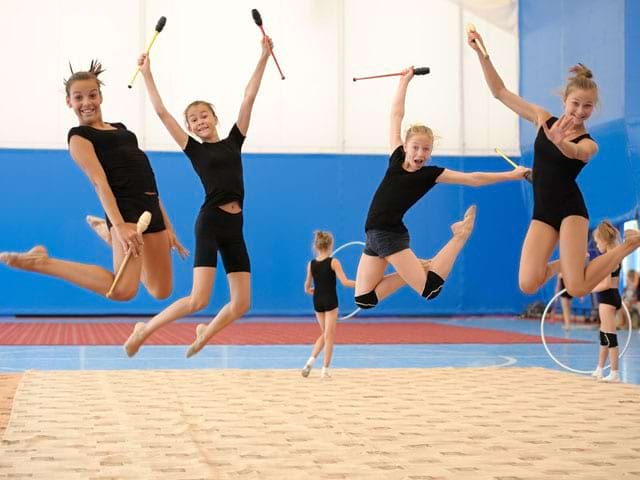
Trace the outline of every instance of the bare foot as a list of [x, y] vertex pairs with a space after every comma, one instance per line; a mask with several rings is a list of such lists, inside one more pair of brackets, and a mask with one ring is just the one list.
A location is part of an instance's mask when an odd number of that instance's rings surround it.
[[133, 331], [123, 346], [124, 349], [128, 357], [133, 357], [138, 351], [142, 344], [144, 340], [143, 333], [144, 333], [145, 325], [142, 321], [135, 324]]
[[0, 253], [0, 262], [12, 267], [24, 270], [37, 271], [37, 266], [43, 263], [49, 258], [46, 248], [42, 246], [36, 246], [27, 252], [22, 253], [12, 252], [6, 252]]
[[473, 230], [475, 221], [476, 213], [476, 206], [472, 204], [467, 210], [464, 215], [464, 219], [460, 221], [455, 223], [450, 227], [454, 235], [455, 236], [459, 236], [466, 240], [471, 234]]
[[104, 241], [111, 246], [111, 236], [106, 222], [103, 218], [90, 215], [86, 215], [86, 222], [97, 235]]
[[196, 339], [192, 345], [188, 349], [186, 353], [186, 357], [189, 358], [198, 353], [206, 344], [206, 339], [204, 339], [204, 336], [207, 326], [203, 324], [199, 324], [196, 328]]

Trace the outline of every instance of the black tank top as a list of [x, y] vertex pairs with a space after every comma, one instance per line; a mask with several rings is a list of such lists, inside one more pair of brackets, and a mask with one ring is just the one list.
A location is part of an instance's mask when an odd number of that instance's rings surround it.
[[79, 126], [71, 128], [68, 133], [68, 143], [73, 135], [77, 135], [88, 140], [92, 143], [97, 157], [106, 175], [110, 188], [116, 198], [133, 197], [146, 193], [158, 193], [154, 174], [147, 156], [138, 146], [137, 138], [133, 132], [127, 130], [123, 123], [110, 123], [116, 130], [102, 130], [87, 126]]
[[333, 292], [334, 294], [336, 290], [336, 276], [335, 272], [331, 267], [332, 257], [328, 257], [320, 262], [314, 259], [311, 262], [311, 272], [314, 284], [314, 293], [317, 295], [321, 295]]
[[[566, 201], [572, 200], [575, 194], [581, 195], [575, 180], [585, 165], [583, 161], [566, 157], [547, 137], [541, 125], [536, 138], [534, 148], [533, 181], [534, 201], [554, 207]], [[586, 138], [593, 138], [586, 133], [570, 141], [576, 144]], [[558, 117], [551, 117], [545, 122], [549, 128], [557, 121]]]
[[204, 187], [206, 195], [204, 203], [216, 207], [236, 200], [242, 208], [244, 196], [243, 171], [241, 156], [241, 149], [245, 138], [235, 123], [227, 138], [214, 143], [201, 143], [190, 137], [184, 151], [189, 158]]
[[620, 275], [622, 264], [618, 265], [617, 269], [611, 273], [612, 278], [618, 278]]

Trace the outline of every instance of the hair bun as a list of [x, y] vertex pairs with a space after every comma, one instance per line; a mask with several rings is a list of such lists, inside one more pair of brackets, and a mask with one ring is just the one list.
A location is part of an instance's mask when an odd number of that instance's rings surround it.
[[569, 69], [574, 75], [576, 77], [584, 77], [589, 79], [593, 78], [593, 75], [591, 70], [583, 64], [579, 63], [575, 65]]

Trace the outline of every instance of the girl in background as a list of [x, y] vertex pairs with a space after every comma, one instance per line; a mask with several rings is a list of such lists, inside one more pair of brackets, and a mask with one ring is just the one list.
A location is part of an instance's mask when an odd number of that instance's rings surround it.
[[[597, 379], [608, 382], [620, 382], [618, 359], [619, 354], [618, 341], [616, 331], [616, 316], [622, 305], [619, 290], [619, 277], [622, 265], [618, 265], [617, 269], [600, 282], [593, 290], [597, 293], [600, 324], [600, 346], [597, 367], [591, 375]], [[603, 254], [617, 247], [620, 242], [618, 230], [608, 221], [602, 221], [593, 232], [593, 237], [599, 251]], [[611, 364], [611, 373], [603, 378], [603, 370], [608, 356]]]
[[325, 349], [323, 366], [321, 375], [322, 379], [330, 376], [328, 371], [332, 358], [338, 314], [338, 300], [336, 290], [336, 278], [338, 278], [343, 286], [351, 288], [355, 287], [355, 281], [348, 279], [344, 273], [342, 266], [339, 260], [330, 256], [333, 249], [333, 237], [330, 232], [316, 231], [313, 246], [316, 257], [307, 264], [307, 273], [304, 286], [305, 292], [313, 296], [315, 314], [321, 329], [321, 334], [315, 342], [311, 355], [302, 371], [302, 377], [308, 377], [315, 361], [320, 352]]

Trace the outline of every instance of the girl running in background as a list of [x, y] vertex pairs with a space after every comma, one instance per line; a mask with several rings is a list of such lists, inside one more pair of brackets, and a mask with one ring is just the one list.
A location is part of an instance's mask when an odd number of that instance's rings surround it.
[[[616, 328], [616, 316], [622, 305], [619, 290], [619, 277], [622, 265], [618, 265], [617, 269], [600, 282], [593, 290], [597, 293], [600, 324], [600, 346], [597, 367], [591, 375], [597, 379], [609, 382], [620, 382], [619, 367], [618, 363], [619, 352]], [[593, 237], [599, 251], [603, 254], [620, 245], [619, 232], [609, 221], [602, 221], [593, 232]], [[603, 370], [608, 356], [611, 364], [611, 373], [603, 378]]]
[[333, 237], [330, 232], [316, 231], [313, 247], [316, 257], [308, 263], [304, 289], [307, 294], [313, 295], [313, 301], [315, 314], [321, 329], [321, 334], [315, 342], [311, 355], [302, 371], [302, 377], [308, 377], [315, 361], [320, 352], [325, 349], [321, 378], [329, 377], [328, 370], [331, 362], [334, 344], [336, 326], [338, 315], [338, 301], [336, 289], [336, 278], [338, 278], [343, 286], [351, 288], [355, 287], [355, 281], [347, 279], [339, 260], [330, 256], [333, 249]]

